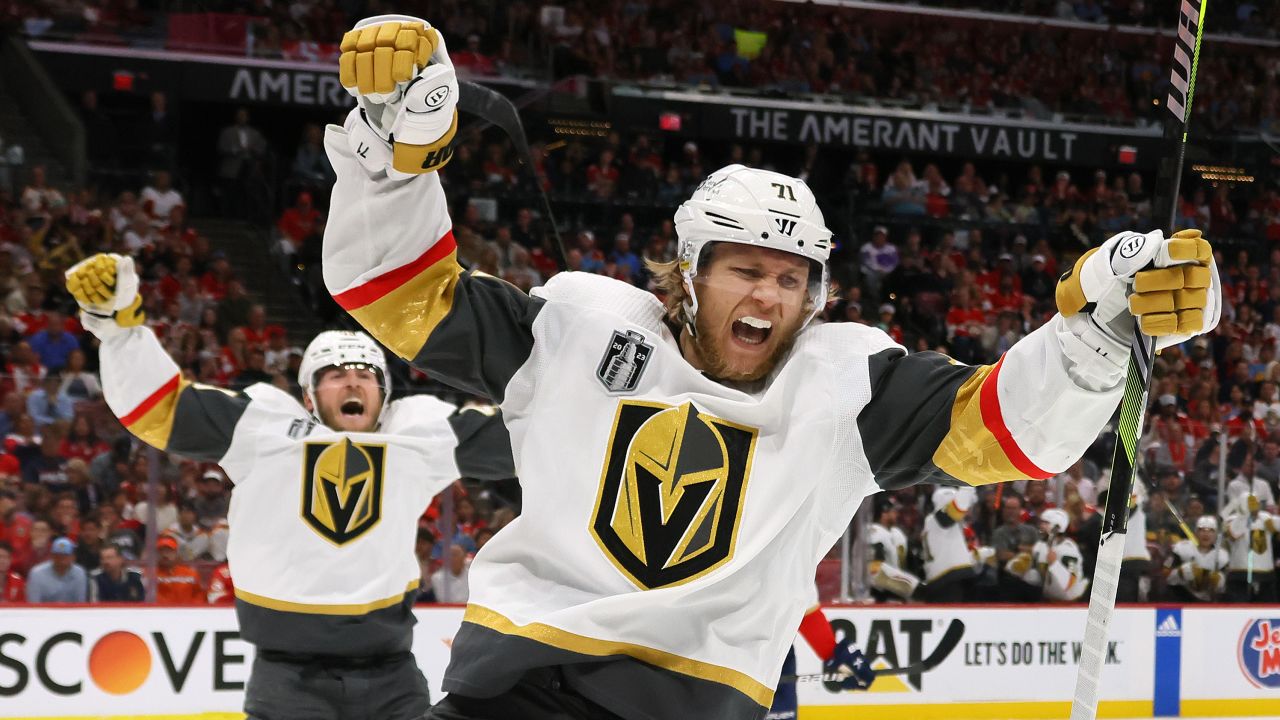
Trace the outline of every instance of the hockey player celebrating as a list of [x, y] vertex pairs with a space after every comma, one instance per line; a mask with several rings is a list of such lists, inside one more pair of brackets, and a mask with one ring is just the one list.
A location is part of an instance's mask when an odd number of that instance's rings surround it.
[[1239, 496], [1230, 505], [1223, 524], [1229, 551], [1229, 568], [1225, 588], [1225, 601], [1230, 602], [1276, 602], [1276, 586], [1272, 542], [1272, 536], [1280, 530], [1280, 520], [1262, 508], [1258, 496], [1250, 492]]
[[493, 399], [503, 408], [524, 489], [524, 515], [485, 546], [471, 566], [471, 595], [433, 719], [505, 717], [760, 718], [766, 711], [819, 559], [839, 537], [862, 500], [879, 490], [921, 482], [968, 485], [1050, 476], [1070, 466], [1092, 442], [1119, 402], [1135, 312], [1162, 348], [1208, 330], [1217, 322], [1219, 291], [1209, 245], [1199, 234], [1122, 233], [1083, 257], [1057, 290], [1060, 313], [989, 366], [964, 366], [936, 353], [909, 354], [881, 331], [854, 323], [810, 325], [826, 302], [831, 233], [803, 180], [733, 164], [711, 174], [675, 213], [679, 259], [652, 267], [666, 301], [626, 283], [590, 274], [562, 273], [529, 296], [493, 277], [461, 268], [438, 171], [450, 159], [458, 86], [437, 31], [413, 17], [382, 16], [363, 20], [343, 38], [339, 77], [360, 104], [341, 127], [329, 126], [325, 146], [338, 176], [323, 248], [323, 276], [335, 299], [385, 345], [435, 377]]
[[277, 387], [260, 382], [239, 393], [187, 382], [144, 321], [132, 258], [97, 254], [67, 271], [67, 287], [82, 308], [82, 323], [99, 339], [102, 383], [107, 404], [131, 433], [159, 449], [219, 464], [236, 484], [228, 514], [233, 531], [227, 549], [241, 634], [258, 649], [246, 691], [245, 710], [249, 718], [292, 719], [421, 718], [430, 706], [426, 683], [410, 651], [420, 569], [413, 552], [418, 519], [434, 495], [462, 475], [496, 480], [514, 476], [507, 435], [498, 415], [475, 412], [455, 413], [454, 406], [425, 395], [389, 402], [390, 385], [383, 351], [363, 333], [329, 331], [318, 335], [305, 352], [298, 379], [305, 396], [302, 404]]
[[976, 489], [969, 487], [959, 489], [944, 487], [934, 491], [931, 499], [934, 510], [925, 518], [921, 541], [923, 549], [926, 582], [921, 592], [929, 603], [963, 602], [968, 598], [970, 585], [978, 573], [981, 563], [968, 546], [964, 533], [966, 515], [977, 499]]
[[1228, 553], [1218, 546], [1218, 526], [1216, 518], [1207, 515], [1199, 517], [1196, 523], [1195, 540], [1183, 539], [1174, 545], [1169, 560], [1171, 567], [1168, 574], [1167, 581], [1174, 599], [1179, 602], [1214, 602], [1221, 594], [1225, 587], [1225, 577], [1229, 562]]

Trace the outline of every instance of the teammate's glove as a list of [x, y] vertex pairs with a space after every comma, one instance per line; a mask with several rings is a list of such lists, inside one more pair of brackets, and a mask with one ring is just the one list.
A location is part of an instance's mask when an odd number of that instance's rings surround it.
[[1056, 293], [1057, 306], [1073, 333], [1119, 367], [1124, 367], [1133, 331], [1133, 317], [1137, 317], [1145, 334], [1156, 337], [1157, 351], [1213, 329], [1218, 323], [1221, 307], [1221, 287], [1209, 242], [1196, 230], [1183, 230], [1166, 239], [1160, 229], [1148, 233], [1122, 232], [1082, 256], [1060, 279]]
[[855, 648], [850, 640], [843, 640], [835, 645], [834, 653], [824, 664], [824, 673], [829, 676], [834, 675], [841, 676], [840, 687], [845, 690], [866, 690], [875, 681], [875, 674], [861, 651]]
[[81, 308], [81, 320], [83, 325], [100, 339], [118, 329], [133, 327], [144, 323], [145, 315], [141, 309], [142, 299], [138, 291], [138, 278], [132, 258], [115, 254], [99, 253], [76, 264], [65, 272], [66, 287]]
[[452, 156], [450, 145], [457, 128], [458, 83], [441, 34], [422, 19], [401, 15], [382, 15], [361, 20], [341, 39], [340, 82], [358, 101], [360, 113], [353, 113], [346, 124], [349, 144], [363, 165], [372, 172], [385, 170], [395, 178], [435, 171], [444, 166]]

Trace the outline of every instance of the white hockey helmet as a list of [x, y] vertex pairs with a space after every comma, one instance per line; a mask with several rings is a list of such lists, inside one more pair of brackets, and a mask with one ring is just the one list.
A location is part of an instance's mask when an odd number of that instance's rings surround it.
[[1051, 535], [1059, 535], [1065, 532], [1069, 525], [1069, 517], [1064, 510], [1056, 508], [1051, 508], [1043, 511], [1040, 515], [1039, 522], [1044, 523], [1049, 525]]
[[298, 383], [314, 408], [318, 407], [314, 393], [317, 377], [322, 370], [333, 366], [342, 367], [350, 366], [365, 367], [373, 370], [383, 391], [382, 411], [385, 411], [391, 392], [391, 384], [384, 352], [369, 335], [358, 331], [323, 331], [313, 339], [304, 352], [298, 375]]
[[1196, 530], [1207, 529], [1217, 532], [1218, 530], [1218, 523], [1216, 517], [1209, 515], [1203, 515], [1196, 520]]
[[954, 487], [940, 487], [933, 492], [931, 497], [932, 505], [934, 511], [940, 510], [950, 503], [956, 498], [957, 491]]
[[678, 243], [679, 268], [690, 291], [685, 306], [685, 321], [692, 329], [698, 306], [693, 280], [704, 257], [703, 251], [711, 242], [731, 242], [773, 249], [800, 255], [815, 265], [809, 276], [809, 299], [814, 304], [803, 324], [808, 323], [826, 305], [829, 276], [827, 264], [830, 256], [832, 233], [827, 227], [814, 195], [803, 180], [779, 173], [733, 164], [714, 171], [696, 188], [691, 197], [679, 206], [674, 217]]

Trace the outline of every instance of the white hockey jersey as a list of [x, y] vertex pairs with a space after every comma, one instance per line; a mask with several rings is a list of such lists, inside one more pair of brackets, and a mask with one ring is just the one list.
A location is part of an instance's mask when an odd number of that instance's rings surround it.
[[477, 412], [456, 413], [454, 406], [427, 395], [391, 401], [376, 433], [340, 433], [318, 424], [296, 399], [274, 386], [257, 383], [241, 393], [187, 382], [149, 328], [137, 327], [104, 337], [100, 350], [102, 383], [107, 404], [131, 433], [159, 449], [219, 464], [235, 484], [229, 508], [230, 535], [227, 550], [242, 635], [260, 648], [295, 654], [371, 656], [409, 650], [412, 640], [412, 604], [418, 592], [420, 569], [413, 551], [419, 518], [435, 494], [465, 474], [487, 480], [514, 476], [507, 438], [499, 416]]
[[1206, 602], [1212, 602], [1220, 596], [1225, 586], [1225, 578], [1229, 562], [1228, 551], [1215, 546], [1203, 551], [1195, 542], [1185, 539], [1174, 544], [1168, 563], [1170, 567], [1167, 579], [1168, 585], [1184, 587], [1196, 599]]
[[1269, 573], [1274, 571], [1274, 558], [1272, 546], [1272, 535], [1280, 530], [1280, 520], [1265, 510], [1258, 512], [1251, 517], [1249, 512], [1238, 510], [1224, 520], [1224, 526], [1229, 552], [1229, 569], [1233, 572]]
[[978, 559], [968, 546], [964, 533], [964, 516], [976, 501], [976, 495], [971, 491], [958, 493], [945, 507], [935, 509], [925, 517], [921, 538], [926, 582], [932, 584], [951, 579], [963, 579], [976, 574]]
[[1017, 344], [995, 366], [965, 366], [935, 353], [908, 354], [881, 331], [851, 323], [806, 328], [776, 371], [751, 393], [715, 382], [685, 362], [660, 302], [650, 293], [602, 276], [565, 272], [529, 296], [493, 277], [461, 269], [440, 180], [433, 172], [398, 182], [367, 173], [356, 161], [341, 128], [329, 126], [325, 144], [338, 176], [324, 242], [323, 276], [335, 299], [383, 343], [436, 378], [500, 402], [511, 437], [524, 499], [522, 516], [480, 550], [471, 568], [471, 597], [444, 682], [446, 691], [488, 698], [507, 690], [532, 668], [560, 665], [570, 687], [627, 720], [761, 718], [796, 628], [804, 613], [817, 562], [840, 536], [862, 499], [882, 488], [932, 481], [978, 484], [1029, 477], [1046, 478], [1070, 466], [1095, 438], [1119, 402], [1121, 372], [1080, 346], [1058, 317]]
[[872, 554], [872, 560], [882, 562], [892, 567], [900, 569], [904, 567], [908, 548], [908, 542], [906, 536], [898, 526], [886, 527], [879, 523], [873, 523], [869, 526], [867, 541]]
[[[1059, 537], [1050, 542], [1043, 540], [1038, 541], [1032, 550], [1029, 566], [1019, 573], [1025, 583], [1042, 586], [1044, 599], [1054, 601], [1073, 601], [1081, 598], [1090, 583], [1083, 575], [1083, 559], [1077, 544], [1069, 538]], [[1049, 557], [1052, 552], [1053, 558], [1051, 562]]]

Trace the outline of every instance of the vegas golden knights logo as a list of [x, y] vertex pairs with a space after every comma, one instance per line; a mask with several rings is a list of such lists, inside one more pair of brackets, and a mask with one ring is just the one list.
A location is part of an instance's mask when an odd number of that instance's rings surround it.
[[386, 449], [384, 445], [355, 443], [345, 438], [339, 442], [306, 443], [302, 500], [302, 517], [319, 534], [334, 544], [341, 545], [360, 537], [380, 521], [383, 485], [383, 468]]
[[613, 564], [642, 589], [680, 584], [695, 579], [727, 562], [733, 555], [758, 430], [704, 414], [689, 402], [677, 407], [651, 402], [623, 400], [618, 404], [592, 523], [592, 534]]

